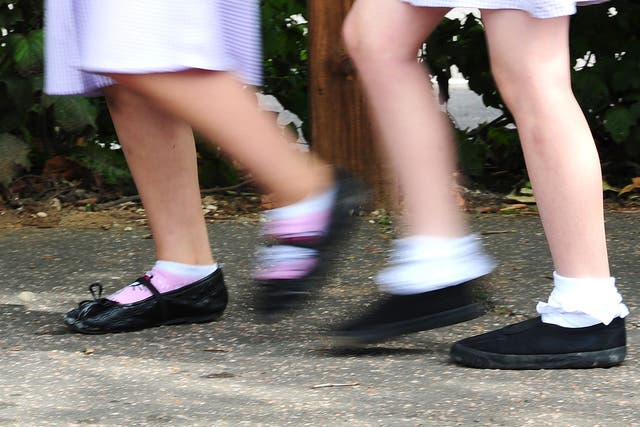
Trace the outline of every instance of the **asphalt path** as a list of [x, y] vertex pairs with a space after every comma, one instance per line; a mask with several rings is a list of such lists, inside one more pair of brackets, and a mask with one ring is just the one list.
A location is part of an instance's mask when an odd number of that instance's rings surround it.
[[221, 321], [209, 324], [163, 327], [123, 334], [88, 336], [68, 333], [61, 322], [62, 314], [88, 296], [87, 285], [98, 280], [110, 291], [133, 279], [154, 260], [146, 228], [95, 230], [57, 228], [2, 231], [0, 241], [0, 426], [242, 426], [326, 425], [374, 426], [525, 425], [548, 426], [640, 426], [640, 369], [638, 365], [639, 323], [635, 316], [639, 308], [638, 267], [640, 235], [638, 214], [608, 214], [607, 223], [612, 267], [631, 313], [628, 322], [628, 357], [623, 365], [609, 369], [548, 371], [508, 371], [468, 369], [451, 363], [448, 356], [449, 345], [458, 339], [535, 315], [535, 303], [546, 298], [551, 289], [551, 266], [538, 217], [489, 214], [471, 217], [473, 226], [500, 265], [482, 292], [489, 313], [474, 321], [396, 339], [358, 351], [335, 353], [323, 338], [326, 328], [364, 309], [377, 298], [373, 277], [386, 262], [391, 242], [378, 226], [363, 218], [351, 241], [340, 250], [337, 263], [318, 299], [290, 318], [273, 326], [257, 322], [252, 310], [250, 272], [258, 225], [240, 220], [210, 224], [211, 241], [225, 272], [232, 299]]

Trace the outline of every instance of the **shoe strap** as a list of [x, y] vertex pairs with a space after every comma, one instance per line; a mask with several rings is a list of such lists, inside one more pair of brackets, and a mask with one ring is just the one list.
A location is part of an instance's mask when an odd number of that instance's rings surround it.
[[168, 317], [168, 311], [165, 300], [163, 296], [152, 283], [149, 276], [145, 275], [135, 281], [144, 286], [151, 292], [153, 297], [155, 298], [159, 305], [162, 315], [163, 320], [166, 320]]
[[82, 309], [84, 307], [90, 304], [102, 301], [105, 298], [102, 298], [103, 290], [103, 286], [98, 282], [89, 285], [88, 289], [93, 299], [91, 300], [83, 300], [78, 303], [78, 307]]
[[99, 283], [97, 282], [90, 285], [89, 286], [89, 291], [91, 294], [94, 300], [97, 300], [101, 298], [103, 293], [103, 286]]
[[320, 235], [316, 236], [292, 237], [272, 237], [266, 242], [265, 247], [280, 246], [290, 246], [297, 247], [305, 249], [309, 249], [318, 250], [324, 243], [326, 239], [326, 235]]

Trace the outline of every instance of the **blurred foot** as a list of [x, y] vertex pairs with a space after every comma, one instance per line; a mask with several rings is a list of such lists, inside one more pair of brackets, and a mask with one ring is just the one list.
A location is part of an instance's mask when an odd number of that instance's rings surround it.
[[467, 321], [480, 316], [485, 312], [480, 304], [472, 302], [471, 288], [478, 278], [461, 284], [419, 294], [401, 295], [388, 294], [371, 309], [363, 315], [336, 328], [329, 333], [329, 338], [335, 347], [355, 347], [378, 342], [410, 333], [432, 329]]
[[343, 242], [354, 222], [354, 213], [366, 200], [365, 188], [361, 181], [345, 171], [337, 170], [335, 187], [325, 193], [281, 209], [295, 214], [279, 218], [271, 218], [267, 224], [266, 233], [275, 241], [272, 245], [260, 248], [258, 254], [258, 266], [254, 279], [257, 286], [255, 303], [258, 313], [263, 320], [270, 321], [279, 320], [280, 316], [293, 309], [298, 307], [320, 288], [324, 281], [324, 276], [329, 270], [332, 259], [339, 243]]

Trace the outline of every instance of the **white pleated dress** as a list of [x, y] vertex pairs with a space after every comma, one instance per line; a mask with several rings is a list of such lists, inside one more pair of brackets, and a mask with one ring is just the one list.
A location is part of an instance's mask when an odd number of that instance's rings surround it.
[[255, 0], [182, 0], [177, 2], [162, 0], [46, 0], [45, 12], [45, 91], [50, 94], [67, 95], [98, 95], [101, 88], [113, 84], [112, 80], [100, 74], [106, 72], [137, 73], [169, 72], [195, 68], [234, 72], [244, 83], [257, 85], [261, 83], [262, 64], [259, 13], [259, 2]]
[[601, 3], [609, 0], [401, 0], [415, 6], [453, 8], [458, 7], [484, 9], [513, 9], [526, 11], [532, 16], [536, 18], [550, 18], [571, 15], [576, 13], [576, 6]]

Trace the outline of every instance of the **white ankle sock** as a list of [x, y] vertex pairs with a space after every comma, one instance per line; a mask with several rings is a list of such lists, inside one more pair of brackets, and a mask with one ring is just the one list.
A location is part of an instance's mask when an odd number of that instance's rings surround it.
[[423, 236], [414, 236], [402, 239], [396, 241], [390, 267], [382, 271], [377, 277], [377, 282], [382, 290], [393, 294], [405, 295], [422, 293], [440, 289], [459, 284], [480, 277], [489, 273], [493, 270], [495, 264], [491, 258], [485, 254], [480, 241], [477, 235], [470, 235], [460, 238], [450, 238]]
[[191, 279], [194, 281], [201, 279], [211, 274], [218, 269], [217, 263], [210, 265], [194, 265], [175, 262], [171, 261], [157, 260], [153, 268], [154, 269], [162, 270], [173, 275]]
[[318, 194], [312, 195], [296, 203], [266, 211], [265, 214], [268, 220], [290, 220], [290, 219], [314, 214], [318, 212], [327, 210], [333, 205], [337, 192], [335, 187]]
[[607, 325], [616, 317], [624, 318], [629, 314], [629, 310], [622, 302], [622, 298], [615, 285], [615, 278], [570, 278], [564, 277], [554, 272], [554, 288], [550, 295], [547, 303], [539, 302], [536, 309], [541, 316], [543, 322], [570, 328], [576, 328], [592, 326], [601, 323]]

